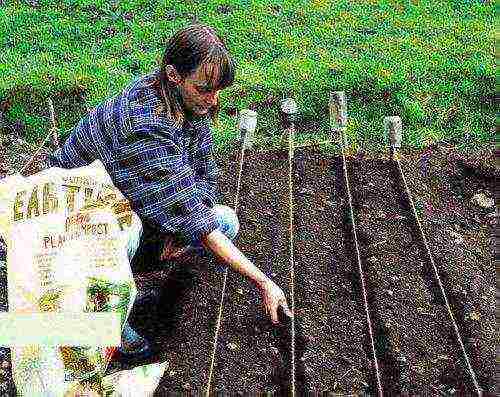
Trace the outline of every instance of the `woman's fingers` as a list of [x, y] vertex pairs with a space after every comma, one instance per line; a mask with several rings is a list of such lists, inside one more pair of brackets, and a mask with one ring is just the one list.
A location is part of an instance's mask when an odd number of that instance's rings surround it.
[[285, 295], [282, 289], [269, 279], [269, 282], [265, 283], [262, 292], [262, 298], [263, 306], [267, 315], [271, 316], [271, 320], [274, 325], [279, 324], [278, 309], [281, 306], [286, 316], [293, 318], [293, 313], [289, 308], [286, 299]]
[[174, 237], [165, 237], [164, 244], [160, 258], [160, 260], [175, 259], [179, 257], [187, 251], [188, 251], [188, 247], [175, 245], [177, 242]]
[[274, 301], [271, 307], [271, 316], [273, 324], [275, 324], [275, 325], [279, 323], [278, 313], [278, 309], [280, 305], [280, 304], [279, 300], [274, 300]]
[[160, 255], [160, 260], [163, 260], [169, 256], [171, 252], [173, 243], [172, 238], [168, 237], [164, 240], [164, 245], [161, 256]]
[[293, 318], [293, 314], [291, 310], [290, 310], [288, 306], [285, 298], [283, 298], [280, 300], [275, 304], [270, 307], [270, 311], [271, 317], [273, 324], [277, 324], [279, 323], [278, 310], [281, 305], [282, 311], [283, 309], [284, 314], [290, 318]]

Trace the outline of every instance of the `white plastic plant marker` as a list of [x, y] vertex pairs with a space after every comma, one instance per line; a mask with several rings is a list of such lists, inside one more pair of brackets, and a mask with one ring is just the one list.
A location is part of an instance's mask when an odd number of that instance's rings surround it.
[[239, 120], [240, 139], [244, 140], [243, 141], [243, 145], [245, 149], [252, 147], [255, 135], [255, 131], [257, 123], [257, 112], [253, 111], [249, 109], [244, 109], [240, 111]]
[[298, 106], [293, 98], [287, 98], [281, 101], [281, 111], [286, 114], [289, 115], [293, 115], [297, 114], [298, 110]]

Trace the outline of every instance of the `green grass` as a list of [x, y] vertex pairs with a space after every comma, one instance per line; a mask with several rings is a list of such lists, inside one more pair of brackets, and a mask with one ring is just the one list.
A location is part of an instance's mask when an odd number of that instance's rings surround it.
[[[134, 78], [150, 71], [159, 64], [165, 43], [173, 32], [189, 23], [195, 14], [200, 22], [211, 25], [224, 37], [239, 66], [235, 84], [221, 93], [223, 108], [219, 127], [215, 129], [215, 142], [220, 147], [228, 144], [238, 135], [237, 120], [224, 114], [228, 107], [245, 108], [272, 95], [279, 99], [292, 94], [299, 104], [301, 124], [296, 136], [298, 142], [310, 139], [322, 140], [328, 136], [328, 99], [330, 91], [346, 91], [348, 107], [348, 134], [352, 147], [386, 146], [382, 120], [385, 115], [399, 115], [403, 120], [404, 146], [421, 147], [428, 141], [443, 140], [463, 145], [492, 142], [496, 116], [492, 98], [495, 92], [494, 47], [495, 6], [492, 1], [470, 0], [451, 0], [438, 2], [434, 0], [282, 1], [163, 1], [160, 6], [151, 1], [40, 0], [38, 9], [19, 1], [7, 1], [0, 10], [0, 100], [11, 104], [7, 112], [8, 121], [22, 120], [26, 125], [27, 139], [32, 142], [41, 141], [50, 125], [46, 98], [53, 97], [62, 136], [66, 135], [85, 112], [85, 105], [77, 100], [75, 93], [84, 92], [88, 106], [95, 106], [108, 97], [119, 93]], [[263, 147], [276, 144], [281, 133], [275, 108], [259, 111], [258, 131], [259, 145]], [[220, 5], [229, 5], [229, 14], [217, 12]], [[314, 128], [305, 128], [311, 121], [315, 121]]]

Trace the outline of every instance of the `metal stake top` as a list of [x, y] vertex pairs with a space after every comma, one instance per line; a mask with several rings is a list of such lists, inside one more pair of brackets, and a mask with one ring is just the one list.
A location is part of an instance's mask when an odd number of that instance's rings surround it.
[[294, 127], [293, 124], [296, 119], [296, 116], [298, 112], [298, 106], [293, 98], [287, 98], [281, 101], [281, 107], [280, 107], [283, 125], [286, 128]]
[[286, 114], [289, 115], [293, 115], [297, 113], [298, 111], [298, 107], [294, 99], [292, 98], [287, 98], [281, 101], [281, 111]]

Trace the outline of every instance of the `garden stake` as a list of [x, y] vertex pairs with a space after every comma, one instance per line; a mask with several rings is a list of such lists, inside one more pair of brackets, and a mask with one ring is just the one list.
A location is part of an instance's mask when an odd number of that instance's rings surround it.
[[[249, 141], [248, 136], [253, 138], [257, 120], [257, 113], [254, 111], [245, 109], [240, 112], [239, 124], [240, 136], [244, 136], [240, 141], [241, 149], [240, 153], [238, 177], [237, 186], [237, 190], [234, 202], [234, 210], [237, 214], [241, 180], [242, 174], [245, 149]], [[210, 397], [211, 381], [212, 381], [218, 337], [220, 329], [222, 317], [225, 292], [227, 283], [228, 268], [225, 267], [224, 272], [224, 276], [218, 315], [214, 337], [214, 341], [207, 385], [205, 395], [206, 397]], [[250, 142], [250, 148], [251, 146], [251, 140]]]
[[[293, 98], [286, 98], [281, 103], [281, 109], [285, 130], [288, 130], [289, 156], [289, 194], [290, 222], [289, 226], [290, 270], [290, 289], [292, 312], [293, 314], [295, 311], [294, 294], [294, 277], [293, 232], [293, 184], [292, 180], [293, 176], [293, 145], [295, 130], [294, 122], [297, 111], [298, 111], [297, 106]], [[291, 384], [292, 388], [291, 396], [295, 397], [295, 321], [293, 316], [291, 322], [291, 347], [292, 367], [291, 371], [292, 375], [292, 380]]]
[[399, 155], [397, 150], [401, 145], [401, 120], [398, 116], [384, 117], [385, 134], [390, 136], [391, 148], [391, 156], [398, 166], [399, 173], [404, 184], [406, 194], [411, 205], [416, 222], [430, 261], [450, 318], [468, 370], [478, 396], [482, 396], [482, 390], [477, 381], [475, 373], [472, 367], [464, 345], [455, 319], [437, 268], [436, 266], [420, 221], [410, 192], [399, 159]]
[[402, 122], [400, 116], [388, 116], [384, 118], [384, 127], [385, 133], [389, 136], [390, 146], [390, 156], [392, 160], [399, 159], [399, 148], [401, 147], [402, 135]]
[[346, 127], [347, 121], [347, 114], [345, 94], [342, 90], [337, 92], [332, 92], [330, 95], [329, 107], [330, 117], [330, 140], [333, 141], [334, 135], [336, 133], [342, 134], [342, 129]]
[[240, 138], [243, 142], [244, 149], [251, 149], [253, 145], [254, 139], [254, 133], [256, 125], [257, 119], [257, 112], [247, 109], [243, 109], [240, 113], [239, 129], [240, 131]]
[[48, 99], [48, 100], [50, 115], [52, 126], [52, 132], [53, 142], [56, 148], [58, 148], [61, 146], [59, 145], [58, 130], [56, 124], [55, 117], [55, 113], [53, 103], [51, 98]]
[[374, 362], [378, 396], [383, 397], [383, 391], [381, 383], [379, 366], [377, 358], [373, 333], [369, 310], [367, 294], [364, 276], [360, 256], [352, 206], [352, 199], [349, 186], [349, 180], [347, 174], [346, 159], [344, 151], [345, 139], [345, 127], [347, 123], [347, 116], [344, 92], [332, 92], [330, 96], [330, 101], [329, 105], [330, 113], [330, 125], [332, 129], [331, 134], [340, 129], [340, 138], [343, 163], [343, 169], [348, 197], [349, 205], [349, 216], [353, 232], [359, 272], [362, 290], [365, 310], [369, 334]]
[[51, 135], [52, 135], [52, 131], [49, 131], [43, 141], [41, 142], [36, 151], [26, 163], [22, 168], [20, 171], [20, 174], [24, 174], [23, 173], [30, 164], [34, 158], [35, 158], [48, 140]]

